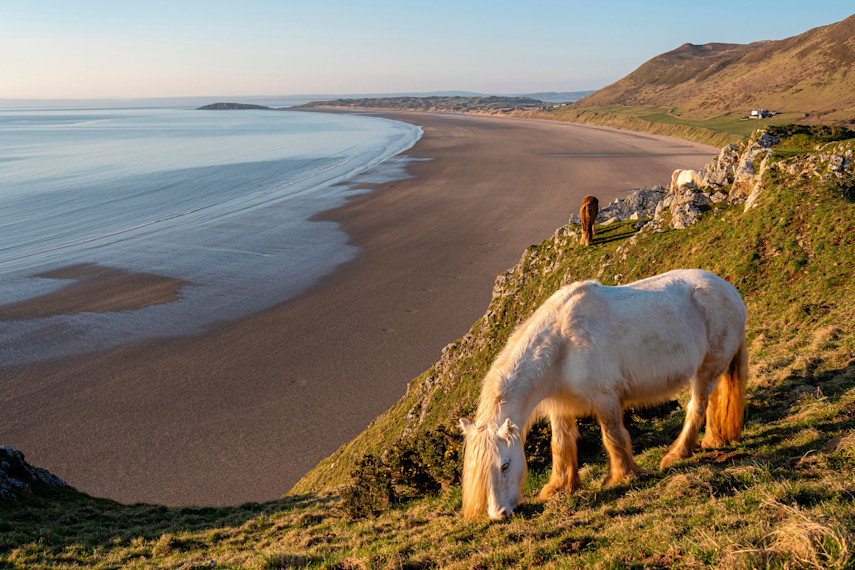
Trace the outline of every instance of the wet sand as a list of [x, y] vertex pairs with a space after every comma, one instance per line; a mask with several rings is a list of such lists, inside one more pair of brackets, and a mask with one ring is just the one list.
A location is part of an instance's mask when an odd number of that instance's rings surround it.
[[148, 273], [135, 273], [91, 263], [84, 263], [42, 273], [36, 276], [49, 279], [73, 280], [75, 282], [55, 292], [14, 303], [0, 306], [0, 320], [21, 320], [62, 315], [72, 315], [84, 312], [100, 313], [136, 310], [154, 305], [171, 303], [181, 297], [180, 291], [189, 282]]
[[[668, 183], [674, 168], [700, 168], [718, 151], [712, 148], [667, 138], [595, 127], [526, 120], [385, 112], [385, 116], [422, 125], [425, 135], [408, 153], [410, 178], [377, 185], [320, 218], [339, 222], [360, 249], [359, 256], [298, 298], [196, 336], [154, 341], [2, 370], [0, 443], [22, 450], [30, 462], [46, 468], [87, 493], [128, 502], [153, 502], [171, 505], [217, 505], [274, 499], [286, 491], [309, 469], [359, 432], [404, 394], [407, 382], [438, 360], [443, 346], [463, 335], [488, 306], [495, 276], [517, 262], [524, 248], [550, 236], [578, 208], [584, 195], [595, 194], [603, 205], [633, 188]], [[71, 268], [78, 284], [15, 309], [15, 318], [72, 310], [134, 310], [135, 303], [169, 303], [183, 285], [145, 274], [119, 274], [107, 268]], [[115, 303], [103, 305], [104, 291]]]

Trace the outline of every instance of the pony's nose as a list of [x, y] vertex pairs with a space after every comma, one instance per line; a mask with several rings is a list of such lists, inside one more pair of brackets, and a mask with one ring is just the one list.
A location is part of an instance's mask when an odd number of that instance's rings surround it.
[[510, 516], [510, 512], [507, 508], [503, 507], [504, 508], [499, 509], [497, 513], [499, 521], [500, 520], [504, 519]]

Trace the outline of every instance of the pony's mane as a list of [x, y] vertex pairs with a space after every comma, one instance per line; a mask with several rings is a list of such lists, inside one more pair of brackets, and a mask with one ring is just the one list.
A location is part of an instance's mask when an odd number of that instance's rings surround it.
[[465, 438], [464, 463], [462, 477], [463, 514], [466, 519], [471, 520], [476, 518], [487, 509], [487, 489], [491, 486], [493, 469], [499, 458], [495, 438], [487, 437], [487, 429], [483, 427], [477, 427], [475, 432]]
[[586, 281], [572, 284], [559, 290], [559, 293], [552, 296], [512, 333], [505, 347], [499, 354], [483, 380], [481, 394], [474, 421], [478, 425], [486, 425], [502, 417], [502, 409], [509, 403], [522, 404], [527, 396], [532, 392], [531, 388], [542, 376], [546, 370], [560, 355], [561, 348], [559, 311], [571, 303], [573, 297], [581, 293], [582, 289], [601, 285], [596, 281]]

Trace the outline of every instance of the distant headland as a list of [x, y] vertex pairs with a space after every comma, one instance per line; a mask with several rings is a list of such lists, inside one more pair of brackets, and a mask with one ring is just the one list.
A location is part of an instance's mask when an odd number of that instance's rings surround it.
[[196, 108], [198, 110], [270, 110], [271, 108], [266, 106], [250, 104], [223, 102], [220, 102], [211, 104]]

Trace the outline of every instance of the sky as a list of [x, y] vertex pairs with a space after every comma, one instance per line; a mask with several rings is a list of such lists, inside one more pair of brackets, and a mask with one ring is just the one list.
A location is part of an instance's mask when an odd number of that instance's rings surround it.
[[855, 12], [853, 0], [792, 1], [782, 0], [738, 3], [658, 0], [537, 1], [355, 0], [270, 0], [190, 1], [0, 0], [0, 98], [123, 98], [197, 96], [253, 96], [419, 92], [458, 90], [500, 94], [593, 90], [617, 81], [651, 58], [687, 43], [741, 43], [781, 39], [845, 19]]

